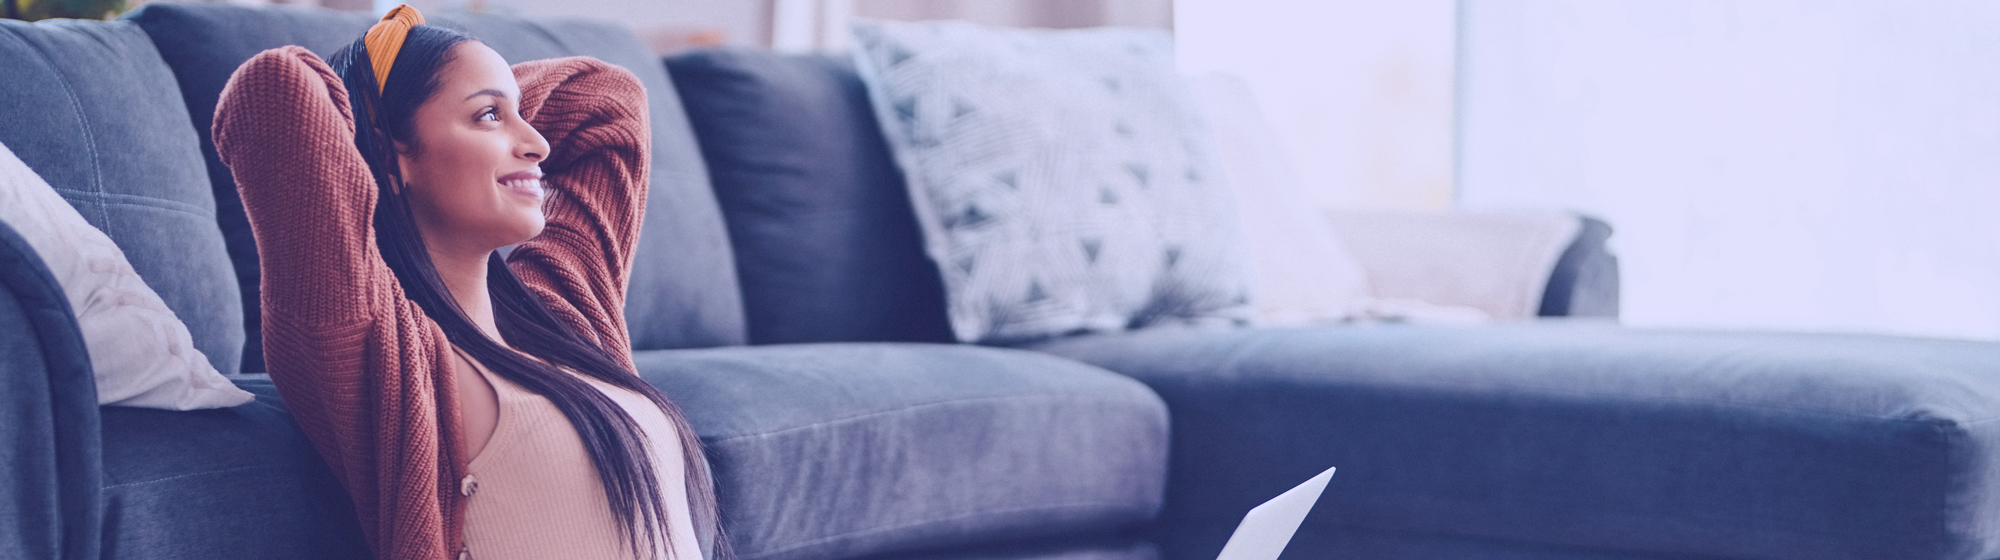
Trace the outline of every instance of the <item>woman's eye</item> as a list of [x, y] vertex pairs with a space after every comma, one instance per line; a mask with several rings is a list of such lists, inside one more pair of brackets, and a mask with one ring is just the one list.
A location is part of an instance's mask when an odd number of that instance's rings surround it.
[[499, 114], [496, 110], [489, 108], [480, 113], [476, 120], [483, 121], [493, 121], [497, 122], [499, 119]]

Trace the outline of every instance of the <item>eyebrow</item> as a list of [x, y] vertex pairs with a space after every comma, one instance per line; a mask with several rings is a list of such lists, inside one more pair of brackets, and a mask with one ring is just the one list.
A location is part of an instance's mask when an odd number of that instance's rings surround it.
[[508, 97], [502, 92], [496, 89], [487, 88], [477, 91], [466, 97], [465, 100], [469, 100], [483, 95], [487, 95], [508, 99]]

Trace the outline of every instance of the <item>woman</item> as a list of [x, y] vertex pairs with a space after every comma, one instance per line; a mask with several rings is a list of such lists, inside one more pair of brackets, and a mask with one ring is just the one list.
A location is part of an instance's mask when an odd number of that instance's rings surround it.
[[[643, 89], [629, 72], [591, 59], [571, 58], [509, 66], [493, 50], [461, 33], [425, 25], [416, 10], [401, 5], [327, 63], [298, 46], [265, 51], [239, 67], [221, 96], [213, 129], [217, 150], [233, 172], [261, 249], [265, 351], [272, 377], [304, 429], [350, 492], [370, 544], [381, 558], [667, 558], [697, 560], [717, 538], [714, 496], [698, 441], [676, 408], [635, 373], [621, 309], [647, 186], [648, 130]], [[518, 244], [504, 259], [497, 249]]]

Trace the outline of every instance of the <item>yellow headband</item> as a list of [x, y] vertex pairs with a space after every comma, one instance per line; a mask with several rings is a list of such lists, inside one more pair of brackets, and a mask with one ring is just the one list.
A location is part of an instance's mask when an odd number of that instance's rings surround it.
[[413, 27], [425, 24], [424, 16], [414, 8], [406, 4], [402, 4], [389, 11], [380, 21], [373, 25], [365, 35], [364, 43], [372, 63], [375, 78], [378, 84], [378, 95], [382, 93], [394, 62], [409, 32]]

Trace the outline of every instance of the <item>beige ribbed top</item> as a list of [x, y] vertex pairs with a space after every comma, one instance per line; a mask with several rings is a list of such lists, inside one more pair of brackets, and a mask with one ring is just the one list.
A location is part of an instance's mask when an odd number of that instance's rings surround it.
[[[496, 391], [500, 410], [491, 440], [471, 462], [460, 492], [466, 495], [465, 552], [460, 557], [481, 560], [634, 559], [604, 494], [603, 486], [576, 430], [549, 400], [495, 374], [468, 358]], [[673, 554], [662, 553], [658, 559], [702, 560], [691, 521], [685, 488], [682, 443], [663, 412], [643, 395], [582, 375], [578, 376], [622, 406], [643, 430], [649, 440], [663, 498], [667, 501], [668, 534]]]

